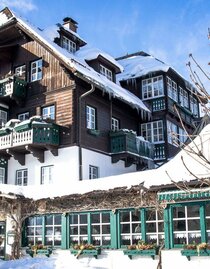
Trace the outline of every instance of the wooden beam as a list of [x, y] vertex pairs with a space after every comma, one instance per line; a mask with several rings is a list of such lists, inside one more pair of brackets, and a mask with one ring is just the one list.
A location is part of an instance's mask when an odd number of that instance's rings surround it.
[[37, 158], [40, 163], [44, 163], [44, 150], [39, 148], [39, 149], [34, 147], [30, 145], [26, 145], [28, 146], [25, 146], [25, 149], [31, 153], [35, 158]]
[[25, 153], [21, 153], [14, 150], [8, 149], [5, 151], [16, 160], [22, 165], [24, 166], [25, 164]]

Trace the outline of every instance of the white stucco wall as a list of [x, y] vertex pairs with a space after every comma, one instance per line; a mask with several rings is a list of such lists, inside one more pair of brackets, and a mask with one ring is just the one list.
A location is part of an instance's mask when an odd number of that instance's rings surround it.
[[[53, 165], [53, 183], [66, 183], [74, 181], [79, 179], [79, 164], [78, 147], [74, 146], [72, 147], [64, 148], [58, 150], [58, 156], [53, 156], [50, 151], [45, 151], [45, 159], [44, 163], [40, 163], [37, 159], [30, 154], [25, 154], [25, 166], [20, 165], [18, 161], [11, 157], [8, 162], [8, 184], [15, 184], [16, 175], [16, 171], [23, 169], [28, 169], [28, 185], [40, 185], [41, 169], [42, 166], [46, 166]], [[111, 156], [100, 153], [94, 151], [83, 149], [82, 152], [83, 167], [82, 165], [83, 173], [83, 179], [89, 179], [89, 165], [93, 165], [99, 167], [99, 173], [100, 177], [103, 177], [136, 171], [136, 165], [132, 165], [126, 168], [123, 160], [113, 164], [111, 161]]]
[[121, 174], [131, 172], [135, 172], [136, 170], [136, 165], [132, 165], [129, 167], [125, 167], [125, 162], [123, 161], [119, 161], [116, 163], [112, 163], [111, 160], [111, 156], [92, 151], [90, 150], [84, 149], [82, 150], [83, 162], [83, 179], [89, 179], [89, 165], [97, 166], [99, 169], [99, 176], [102, 177], [106, 177], [108, 176]]

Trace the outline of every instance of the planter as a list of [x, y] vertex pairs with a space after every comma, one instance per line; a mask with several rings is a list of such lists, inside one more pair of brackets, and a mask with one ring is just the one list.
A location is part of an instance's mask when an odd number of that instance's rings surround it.
[[48, 248], [49, 249], [36, 249], [38, 250], [27, 249], [26, 252], [28, 254], [33, 258], [34, 256], [38, 254], [45, 255], [48, 257], [50, 257], [50, 256], [52, 253], [52, 249]]
[[78, 256], [90, 256], [88, 257], [92, 256], [96, 258], [97, 260], [98, 255], [101, 254], [101, 249], [99, 248], [95, 249], [85, 249], [81, 250], [73, 249], [70, 250], [71, 254], [75, 255], [77, 259], [78, 258], [80, 257]]
[[88, 134], [90, 134], [95, 136], [99, 136], [100, 134], [100, 130], [93, 129], [89, 129], [87, 130]]
[[124, 250], [123, 249], [124, 255], [128, 255], [128, 256], [131, 260], [133, 256], [152, 256], [150, 257], [154, 260], [155, 259], [155, 255], [159, 254], [158, 253], [158, 249], [157, 248], [155, 249], [149, 249], [141, 250], [137, 249], [129, 250], [128, 249]]
[[182, 256], [186, 256], [189, 261], [190, 261], [192, 255], [193, 256], [210, 256], [210, 249], [200, 249], [199, 252], [195, 249], [196, 250], [192, 249], [183, 249], [185, 250], [181, 250], [181, 254]]

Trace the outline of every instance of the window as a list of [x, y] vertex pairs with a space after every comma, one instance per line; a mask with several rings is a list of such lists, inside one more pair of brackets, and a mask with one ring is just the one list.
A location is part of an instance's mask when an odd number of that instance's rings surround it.
[[102, 65], [100, 65], [100, 74], [104, 75], [106, 78], [112, 81], [113, 81], [112, 71], [108, 69]]
[[108, 212], [104, 212], [96, 213], [98, 212], [94, 212], [92, 213], [82, 213], [70, 214], [69, 218], [70, 222], [70, 244], [90, 243], [90, 241], [93, 245], [102, 246], [100, 245], [107, 246], [111, 245], [111, 232], [110, 217], [110, 213]]
[[167, 78], [167, 86], [168, 96], [172, 99], [177, 102], [178, 100], [177, 88], [177, 84], [172, 80], [168, 77]]
[[61, 215], [59, 214], [57, 215], [47, 215], [45, 218], [45, 245], [50, 246], [60, 246], [61, 244]]
[[15, 75], [21, 79], [24, 80], [26, 80], [26, 65], [21, 65], [23, 66], [16, 67], [15, 70]]
[[182, 89], [183, 88], [179, 87], [179, 101], [181, 106], [184, 107], [189, 108], [188, 95], [187, 91]]
[[113, 117], [112, 118], [111, 129], [114, 131], [119, 130], [120, 126], [119, 125], [119, 120]]
[[7, 122], [7, 112], [3, 110], [0, 110], [0, 126], [3, 127]]
[[21, 170], [17, 170], [16, 173], [16, 185], [20, 185], [24, 186], [22, 185], [27, 185], [28, 181], [28, 171], [27, 169], [23, 169]]
[[91, 216], [91, 242], [94, 243], [92, 244], [97, 246], [104, 245], [109, 245], [111, 244], [110, 225], [110, 213], [92, 213]]
[[43, 119], [50, 119], [55, 120], [55, 106], [53, 105], [45, 107], [42, 108], [42, 115]]
[[99, 177], [99, 168], [95, 166], [90, 165], [89, 168], [89, 179], [94, 179]]
[[163, 78], [162, 76], [158, 76], [158, 77], [151, 78], [143, 80], [142, 81], [142, 98], [144, 99], [148, 99], [164, 95], [163, 82]]
[[5, 168], [0, 167], [0, 184], [5, 184]]
[[31, 63], [31, 82], [36, 81], [42, 79], [42, 59], [38, 59], [40, 60], [37, 60]]
[[173, 123], [169, 121], [167, 121], [167, 131], [168, 143], [172, 144], [173, 145], [178, 146], [178, 138], [177, 140], [178, 132], [178, 126]]
[[161, 119], [160, 121], [156, 121], [142, 124], [141, 127], [141, 135], [147, 140], [154, 143], [158, 142], [162, 142], [164, 141], [163, 134], [163, 122]]
[[187, 139], [188, 137], [188, 136], [184, 129], [183, 129], [179, 127], [179, 141], [180, 145], [183, 145]]
[[26, 222], [26, 227], [27, 227], [26, 231], [27, 237], [27, 243], [32, 245], [43, 244], [42, 231], [43, 233], [43, 217], [39, 216], [35, 216], [37, 217], [29, 217]]
[[27, 244], [35, 245], [39, 244], [43, 244], [49, 246], [61, 246], [61, 221], [62, 217], [61, 214], [53, 214], [55, 215], [37, 216], [29, 217], [26, 221], [26, 232]]
[[96, 129], [96, 109], [90, 106], [86, 106], [86, 127], [89, 129]]
[[174, 207], [173, 210], [173, 236], [174, 244], [191, 244], [195, 242], [196, 244], [201, 242], [201, 238], [200, 217], [200, 206], [198, 205], [195, 205], [191, 206], [182, 206]]
[[155, 244], [160, 245], [160, 244], [164, 239], [164, 226], [163, 213], [162, 211], [152, 210], [147, 210], [146, 213], [146, 232], [147, 230], [146, 237], [146, 242]]
[[18, 118], [21, 122], [22, 121], [29, 119], [29, 112], [25, 112], [25, 113], [18, 114]]
[[41, 167], [41, 184], [51, 184], [53, 180], [52, 177], [53, 170], [53, 166], [43, 166], [45, 167]]
[[126, 245], [130, 245], [139, 243], [137, 242], [142, 239], [141, 230], [141, 222], [140, 213], [139, 211], [131, 210], [127, 210], [125, 211], [121, 211], [120, 214], [120, 238], [121, 246]]
[[72, 41], [64, 36], [63, 37], [62, 41], [63, 39], [63, 48], [67, 50], [72, 53], [75, 53], [76, 51], [76, 43]]
[[196, 116], [198, 116], [198, 104], [196, 98], [195, 98], [192, 96], [190, 96], [190, 109], [192, 113]]

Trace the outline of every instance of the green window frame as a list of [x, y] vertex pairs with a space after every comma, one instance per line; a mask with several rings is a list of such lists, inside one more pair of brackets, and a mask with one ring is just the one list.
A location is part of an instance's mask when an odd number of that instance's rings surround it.
[[62, 228], [63, 230], [62, 221], [62, 214], [48, 214], [50, 215], [46, 215], [40, 216], [41, 215], [33, 216], [29, 217], [25, 222], [25, 237], [22, 242], [25, 242], [25, 245], [33, 245], [42, 244], [47, 246], [60, 247], [62, 246]]
[[[165, 211], [165, 217], [164, 221], [169, 223], [168, 230], [168, 234], [166, 237], [166, 248], [181, 248], [185, 244], [197, 243], [206, 242], [210, 243], [210, 202], [205, 201], [201, 202], [201, 201], [197, 202], [176, 203], [178, 204], [169, 205], [169, 207]], [[165, 229], [165, 233], [167, 232]]]
[[115, 234], [112, 232], [113, 222], [113, 214], [109, 211], [91, 212], [73, 213], [69, 214], [69, 245], [70, 247], [75, 244], [79, 244], [86, 243], [107, 248], [113, 247], [115, 240], [113, 236]]

